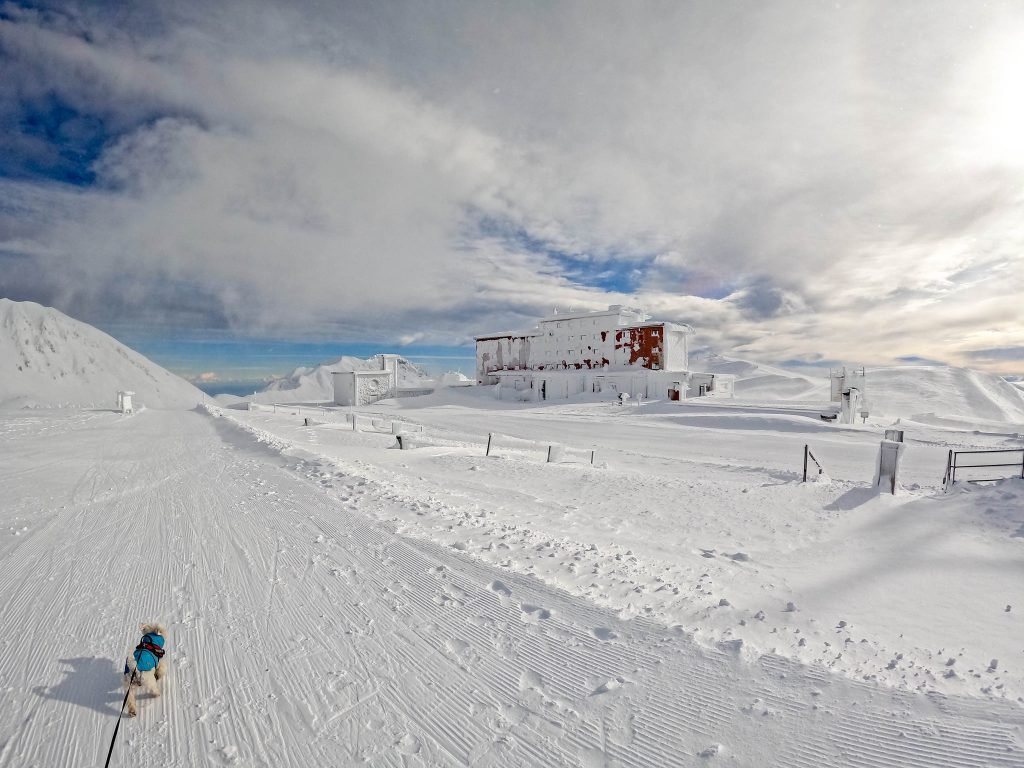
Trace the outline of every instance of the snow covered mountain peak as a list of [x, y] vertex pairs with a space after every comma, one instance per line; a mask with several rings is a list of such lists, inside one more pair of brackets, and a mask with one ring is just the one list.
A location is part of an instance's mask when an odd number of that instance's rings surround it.
[[162, 368], [94, 327], [73, 319], [54, 309], [32, 302], [18, 302], [0, 297], [0, 407], [113, 407], [118, 389], [136, 392], [136, 403], [153, 408], [189, 408], [202, 400], [202, 393], [186, 381]]

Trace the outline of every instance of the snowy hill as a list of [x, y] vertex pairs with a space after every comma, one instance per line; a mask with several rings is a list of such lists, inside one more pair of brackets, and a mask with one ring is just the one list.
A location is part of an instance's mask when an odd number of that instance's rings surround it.
[[900, 367], [867, 368], [867, 394], [873, 415], [900, 416], [909, 417], [926, 414], [970, 421], [980, 421], [1024, 424], [1024, 392], [998, 376], [968, 369], [945, 366], [900, 366]]
[[75, 320], [54, 309], [30, 302], [16, 302], [0, 297], [0, 407], [40, 406], [114, 407], [117, 390], [135, 391], [137, 404], [152, 408], [190, 408], [203, 400], [202, 393], [186, 381], [160, 367], [96, 328]]
[[[931, 416], [971, 423], [988, 422], [1024, 424], [1024, 391], [1018, 382], [1014, 383], [992, 374], [962, 368], [935, 365], [931, 366], [903, 366], [867, 368], [867, 396], [872, 417], [905, 418]], [[779, 367], [705, 352], [693, 356], [693, 369], [736, 376], [736, 400], [743, 402], [803, 401], [824, 402], [829, 400], [830, 388], [826, 370], [817, 377]]]
[[[374, 358], [363, 359], [351, 356], [344, 356], [333, 362], [324, 363], [315, 367], [298, 367], [290, 375], [273, 380], [265, 389], [246, 399], [259, 403], [302, 402], [318, 402], [333, 401], [334, 394], [332, 373], [340, 371], [367, 370], [380, 370], [380, 361]], [[403, 358], [399, 358], [399, 387], [420, 387], [429, 378], [424, 371]]]
[[694, 370], [719, 374], [736, 375], [735, 395], [737, 399], [756, 401], [801, 400], [808, 401], [827, 401], [829, 397], [829, 384], [827, 378], [817, 378], [765, 364], [705, 352], [691, 357], [691, 364]]

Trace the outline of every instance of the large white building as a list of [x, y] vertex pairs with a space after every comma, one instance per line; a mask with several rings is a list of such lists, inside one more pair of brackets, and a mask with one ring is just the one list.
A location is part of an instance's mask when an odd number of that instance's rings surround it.
[[541, 320], [535, 330], [525, 333], [488, 334], [476, 337], [477, 382], [483, 384], [497, 384], [499, 396], [505, 399], [536, 400], [556, 399], [589, 392], [623, 393], [648, 398], [659, 397], [681, 398], [706, 395], [732, 395], [733, 377], [688, 371], [688, 339], [695, 332], [687, 325], [649, 321], [645, 313], [613, 304], [606, 311], [560, 314], [554, 314]]

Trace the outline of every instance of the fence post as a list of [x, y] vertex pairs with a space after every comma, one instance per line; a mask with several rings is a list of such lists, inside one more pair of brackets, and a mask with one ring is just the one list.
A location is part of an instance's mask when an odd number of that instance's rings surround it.
[[1024, 449], [1022, 449], [1022, 456], [1021, 475], [1021, 479], [1024, 480]]
[[488, 438], [485, 456], [489, 457], [491, 446], [492, 441], [493, 433], [488, 433]]
[[807, 477], [808, 455], [809, 447], [806, 443], [805, 445], [803, 461], [803, 482], [807, 482]]
[[[591, 452], [590, 462], [592, 466], [594, 463], [595, 456], [595, 452], [593, 449]], [[1024, 471], [1024, 469], [1021, 470]]]
[[547, 463], [551, 462], [552, 447], [550, 444], [548, 449], [547, 456]]
[[943, 479], [943, 487], [944, 491], [948, 491], [951, 479], [950, 474], [953, 461], [953, 450], [949, 448], [946, 469]]

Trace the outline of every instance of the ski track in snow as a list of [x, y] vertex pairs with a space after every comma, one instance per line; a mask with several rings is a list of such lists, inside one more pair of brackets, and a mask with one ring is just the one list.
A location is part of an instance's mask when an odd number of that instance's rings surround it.
[[696, 765], [875, 766], [1024, 766], [1024, 710], [1004, 702], [918, 695], [857, 682], [769, 655], [753, 664], [697, 645], [685, 633], [643, 619], [621, 622], [609, 612], [525, 577], [470, 559], [427, 542], [404, 538], [358, 510], [364, 496], [375, 491], [357, 484], [342, 503], [297, 471], [295, 461], [200, 413], [148, 411], [130, 419], [94, 413], [4, 417], [0, 472], [5, 488], [2, 531], [16, 518], [27, 523], [0, 546], [0, 766], [102, 766], [122, 695], [119, 687], [122, 658], [138, 640], [138, 622], [161, 619], [168, 627], [170, 670], [160, 699], [140, 698], [140, 716], [124, 722], [111, 764], [141, 766], [479, 765], [688, 766]]

